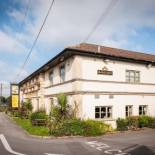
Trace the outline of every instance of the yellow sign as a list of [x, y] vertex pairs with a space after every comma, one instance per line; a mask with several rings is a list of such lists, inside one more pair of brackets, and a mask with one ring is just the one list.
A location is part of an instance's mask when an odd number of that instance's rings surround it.
[[14, 108], [18, 108], [19, 96], [17, 95], [12, 95], [12, 107]]

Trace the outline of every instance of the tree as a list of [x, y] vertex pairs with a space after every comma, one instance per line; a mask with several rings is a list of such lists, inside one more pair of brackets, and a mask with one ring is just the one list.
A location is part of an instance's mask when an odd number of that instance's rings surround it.
[[57, 98], [58, 103], [57, 105], [53, 105], [51, 109], [51, 113], [50, 117], [55, 120], [57, 121], [55, 122], [60, 122], [65, 119], [70, 118], [72, 117], [71, 108], [67, 102], [67, 96], [64, 94], [59, 94]]
[[0, 102], [1, 104], [5, 104], [7, 100], [5, 100], [7, 99], [3, 96], [0, 97]]

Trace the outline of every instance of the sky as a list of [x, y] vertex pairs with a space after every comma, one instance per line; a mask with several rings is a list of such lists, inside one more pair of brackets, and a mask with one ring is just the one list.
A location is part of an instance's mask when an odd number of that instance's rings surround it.
[[[48, 9], [52, 0], [0, 0], [0, 83], [3, 83], [3, 94], [5, 95], [9, 94], [9, 82], [18, 82], [41, 66], [61, 51], [66, 47], [78, 44], [84, 41], [86, 37], [90, 32], [100, 17], [104, 12], [111, 2], [111, 0], [56, 0], [40, 35], [36, 45], [27, 63], [20, 76], [16, 76], [19, 72], [42, 24]], [[90, 43], [131, 50], [148, 53], [155, 54], [155, 0], [118, 0], [113, 4], [112, 8], [101, 21], [94, 32], [86, 42]]]

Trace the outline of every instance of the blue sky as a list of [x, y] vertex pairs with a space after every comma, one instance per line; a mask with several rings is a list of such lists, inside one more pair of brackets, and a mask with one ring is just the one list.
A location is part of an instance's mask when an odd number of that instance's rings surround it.
[[[83, 42], [84, 39], [88, 34], [98, 19], [110, 2], [110, 0], [63, 0], [55, 0], [54, 6], [49, 16], [42, 32], [30, 58], [20, 77], [15, 78], [20, 69], [20, 68], [24, 61], [43, 21], [51, 0], [1, 0], [0, 9], [0, 81], [7, 84], [8, 82], [19, 81], [31, 73], [62, 50], [63, 48]], [[113, 8], [104, 21], [103, 20], [87, 42], [91, 43], [138, 51], [155, 54], [155, 0], [118, 0], [117, 4]]]

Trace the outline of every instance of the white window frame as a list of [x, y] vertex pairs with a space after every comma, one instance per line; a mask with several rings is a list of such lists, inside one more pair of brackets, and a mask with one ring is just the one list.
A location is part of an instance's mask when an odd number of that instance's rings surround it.
[[[112, 106], [95, 106], [95, 119], [108, 119], [112, 118]], [[99, 108], [99, 112], [96, 112], [96, 108]], [[99, 114], [99, 118], [96, 117], [96, 114]], [[105, 108], [105, 111], [102, 111], [102, 108]], [[108, 108], [110, 108], [110, 112], [108, 112]], [[103, 117], [103, 113], [105, 116], [106, 117]], [[110, 116], [107, 115], [110, 114]]]
[[[148, 105], [139, 105], [139, 115], [146, 115], [147, 115], [148, 111]], [[140, 106], [142, 109], [141, 110], [141, 114], [140, 113]]]
[[125, 108], [125, 116], [128, 117], [132, 116], [133, 112], [133, 106], [131, 105], [126, 105]]
[[140, 71], [134, 70], [126, 70], [126, 82], [135, 83], [139, 83], [140, 81]]
[[[59, 67], [60, 83], [64, 82], [65, 81], [65, 74], [66, 74], [65, 64], [62, 65]], [[62, 72], [62, 68], [64, 69], [64, 72]], [[62, 73], [64, 73], [62, 74]], [[64, 74], [64, 75], [63, 74]]]

